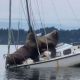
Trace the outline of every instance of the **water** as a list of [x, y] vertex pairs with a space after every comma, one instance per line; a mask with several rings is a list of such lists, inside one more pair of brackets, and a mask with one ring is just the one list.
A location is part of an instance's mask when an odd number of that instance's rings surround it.
[[[3, 58], [3, 54], [6, 54], [7, 52], [7, 45], [0, 45], [0, 80], [80, 80], [80, 68], [45, 68], [31, 69], [22, 68], [7, 70], [5, 68], [5, 59]], [[14, 52], [15, 48], [16, 47], [12, 45], [11, 48], [11, 52]]]

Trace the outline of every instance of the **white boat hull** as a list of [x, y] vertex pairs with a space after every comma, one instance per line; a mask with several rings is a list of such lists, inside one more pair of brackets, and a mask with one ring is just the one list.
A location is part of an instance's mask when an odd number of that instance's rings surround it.
[[45, 62], [39, 64], [31, 65], [30, 68], [34, 68], [47, 67], [63, 67], [74, 66], [80, 63], [80, 53], [79, 55], [71, 56], [70, 56], [63, 58], [58, 58], [60, 59], [57, 58], [53, 60]]
[[46, 67], [44, 68], [49, 67], [63, 67], [74, 66], [80, 63], [80, 53], [77, 54], [71, 55], [69, 55], [64, 57], [63, 55], [63, 57], [59, 57], [48, 60], [40, 62], [39, 62], [32, 64], [25, 64], [14, 66], [10, 66], [10, 68], [15, 68], [18, 67], [16, 68], [21, 67], [25, 67], [26, 66], [28, 68], [42, 68]]

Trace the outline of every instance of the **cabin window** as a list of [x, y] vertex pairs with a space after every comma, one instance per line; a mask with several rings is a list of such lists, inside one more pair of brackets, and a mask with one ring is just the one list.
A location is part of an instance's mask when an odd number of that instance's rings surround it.
[[68, 50], [64, 50], [63, 53], [65, 55], [71, 54], [71, 49], [66, 49]]

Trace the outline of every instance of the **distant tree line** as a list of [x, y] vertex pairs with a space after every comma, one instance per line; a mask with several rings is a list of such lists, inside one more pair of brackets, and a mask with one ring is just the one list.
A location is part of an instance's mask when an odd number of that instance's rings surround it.
[[[53, 27], [47, 27], [46, 29], [45, 27], [46, 33], [52, 32], [50, 31], [57, 30], [59, 33], [59, 42], [71, 43], [76, 42], [80, 42], [80, 29], [74, 30], [59, 30]], [[24, 44], [27, 38], [27, 31], [20, 29], [19, 31], [17, 30], [11, 30], [11, 43], [14, 44]], [[0, 44], [8, 44], [8, 29], [0, 29]], [[34, 31], [37, 33], [42, 33], [42, 35], [46, 34], [44, 33], [44, 29], [42, 27], [41, 29]]]

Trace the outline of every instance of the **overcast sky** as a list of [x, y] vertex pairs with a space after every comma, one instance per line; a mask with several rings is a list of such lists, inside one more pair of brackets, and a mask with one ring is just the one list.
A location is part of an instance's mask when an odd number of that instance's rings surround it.
[[[69, 25], [78, 25], [78, 28], [80, 28], [79, 26], [80, 24], [80, 0], [31, 0], [32, 9], [33, 11], [34, 18], [37, 23], [40, 19], [39, 16], [40, 16], [41, 16], [41, 19], [44, 23], [51, 24], [62, 24], [67, 25], [65, 24]], [[25, 15], [26, 13], [25, 4], [25, 0], [12, 0], [12, 20], [18, 19], [17, 20], [20, 18], [25, 19], [24, 12], [25, 10]], [[0, 0], [0, 19], [1, 21], [7, 19], [8, 19], [8, 15], [9, 11], [8, 13], [9, 4], [9, 0]], [[23, 8], [22, 7], [21, 1], [23, 4]], [[40, 11], [40, 15], [39, 15], [39, 13]], [[75, 28], [74, 26], [72, 27]], [[27, 0], [29, 1], [30, 1], [30, 0]], [[37, 3], [38, 1], [38, 5]], [[23, 9], [24, 8], [24, 10]]]

